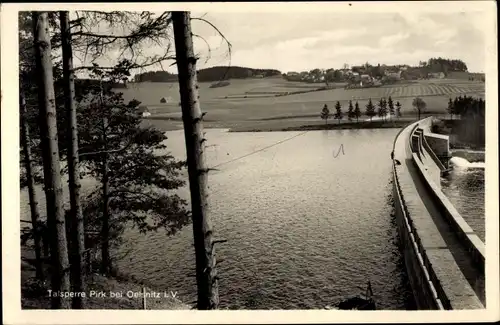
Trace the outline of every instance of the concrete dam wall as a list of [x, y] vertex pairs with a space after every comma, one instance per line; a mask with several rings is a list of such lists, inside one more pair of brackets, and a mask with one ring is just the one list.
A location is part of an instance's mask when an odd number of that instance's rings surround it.
[[401, 130], [394, 141], [393, 180], [393, 191], [397, 224], [403, 250], [405, 263], [416, 304], [418, 309], [435, 310], [480, 309], [485, 307], [484, 281], [484, 244], [468, 225], [441, 191], [440, 181], [441, 175], [447, 172], [447, 160], [449, 156], [449, 143], [448, 138], [430, 133], [431, 117], [412, 124]]

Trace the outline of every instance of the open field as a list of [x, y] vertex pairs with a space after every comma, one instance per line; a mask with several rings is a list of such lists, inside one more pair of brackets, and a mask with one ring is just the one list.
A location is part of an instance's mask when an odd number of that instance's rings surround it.
[[[199, 92], [201, 97], [207, 100], [223, 99], [228, 98], [260, 97], [264, 96], [269, 97], [274, 97], [281, 94], [298, 91], [311, 91], [324, 86], [324, 83], [289, 82], [279, 76], [277, 77], [262, 78], [236, 79], [230, 80], [231, 85], [223, 87], [209, 88], [214, 82], [199, 82]], [[155, 102], [149, 104], [160, 104], [159, 100], [163, 97], [170, 97], [173, 103], [178, 103], [179, 99], [179, 88], [176, 82], [163, 83], [150, 82], [130, 83], [124, 92], [130, 91], [140, 97], [154, 99]], [[345, 83], [340, 84], [335, 84], [339, 87], [343, 87]]]
[[[231, 86], [216, 88], [208, 88], [212, 83], [200, 83], [199, 90], [202, 110], [208, 113], [205, 117], [206, 127], [257, 129], [264, 127], [268, 129], [281, 129], [320, 122], [319, 113], [324, 104], [328, 105], [333, 115], [335, 102], [339, 101], [346, 113], [349, 100], [358, 101], [363, 113], [370, 97], [375, 104], [381, 98], [391, 96], [395, 102], [400, 101], [402, 116], [415, 118], [416, 113], [411, 104], [416, 95], [422, 97], [427, 104], [426, 114], [445, 115], [449, 98], [461, 95], [468, 95], [485, 98], [484, 82], [455, 79], [445, 79], [423, 80], [417, 82], [372, 88], [346, 90], [341, 88], [275, 97], [270, 97], [269, 93], [281, 93], [286, 89], [293, 91], [319, 88], [325, 84], [314, 84], [287, 82], [279, 77], [260, 79], [247, 79], [231, 80]], [[128, 89], [120, 89], [126, 100], [137, 99], [147, 106], [152, 115], [148, 122], [162, 129], [178, 129], [182, 126], [178, 87], [177, 83], [141, 83], [129, 85]], [[162, 96], [171, 100], [165, 104], [159, 103]]]

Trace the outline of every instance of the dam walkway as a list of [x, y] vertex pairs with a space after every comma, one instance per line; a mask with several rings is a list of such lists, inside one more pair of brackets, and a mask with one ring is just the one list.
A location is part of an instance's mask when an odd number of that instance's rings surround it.
[[[405, 232], [401, 237], [405, 238], [405, 255], [406, 267], [421, 269], [408, 271], [414, 295], [421, 295], [416, 299], [420, 309], [478, 309], [485, 308], [484, 245], [454, 208], [441, 191], [440, 181], [441, 173], [446, 170], [428, 144], [423, 134], [430, 131], [430, 118], [405, 127], [394, 142], [394, 158], [399, 161], [394, 170], [396, 191], [400, 201], [394, 204], [401, 204], [399, 219], [404, 220], [398, 230]], [[422, 297], [426, 292], [433, 297]]]

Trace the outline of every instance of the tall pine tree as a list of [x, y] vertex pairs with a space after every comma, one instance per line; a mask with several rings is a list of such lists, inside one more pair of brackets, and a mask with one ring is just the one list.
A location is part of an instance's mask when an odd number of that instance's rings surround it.
[[384, 118], [385, 117], [384, 106], [384, 100], [382, 97], [379, 101], [378, 106], [378, 114], [377, 112], [378, 117]]
[[320, 115], [321, 119], [325, 120], [325, 124], [327, 124], [327, 122], [330, 116], [330, 112], [327, 104], [326, 103], [323, 107]]
[[397, 101], [396, 104], [396, 112], [397, 118], [400, 118], [402, 116], [401, 109], [401, 105], [399, 101]]
[[392, 96], [389, 96], [387, 102], [388, 107], [390, 116], [391, 120], [393, 118], [391, 117], [395, 115], [395, 110], [394, 103], [391, 97]]
[[450, 118], [453, 119], [454, 111], [454, 104], [451, 98], [449, 98], [447, 110], [450, 115]]
[[343, 117], [343, 114], [341, 105], [339, 101], [337, 101], [335, 105], [335, 110], [336, 110], [333, 118], [338, 120], [339, 125]]
[[[85, 245], [84, 222], [82, 212], [80, 196], [80, 172], [78, 152], [78, 130], [76, 109], [75, 86], [73, 67], [73, 55], [72, 48], [69, 16], [69, 12], [61, 10], [60, 15], [61, 41], [62, 45], [63, 74], [64, 78], [63, 83], [67, 124], [66, 129], [68, 141], [68, 147], [67, 154], [69, 183], [70, 205], [70, 215], [67, 221], [69, 223], [70, 235], [68, 240], [71, 269], [72, 290], [75, 292], [86, 292], [86, 283], [83, 271], [85, 262], [84, 257]], [[75, 295], [72, 302], [73, 309], [81, 309], [85, 308], [85, 300], [83, 296]]]
[[[40, 126], [42, 138], [42, 150], [47, 213], [47, 220], [51, 241], [51, 272], [52, 276], [51, 289], [55, 292], [71, 292], [70, 280], [65, 218], [63, 204], [60, 157], [59, 156], [57, 120], [54, 87], [53, 68], [51, 60], [51, 41], [48, 33], [49, 29], [48, 12], [33, 12], [32, 14], [35, 54], [38, 79], [38, 89], [40, 113]], [[70, 309], [70, 300], [59, 295], [51, 295], [52, 309]]]
[[34, 168], [31, 151], [31, 140], [28, 122], [27, 121], [27, 115], [26, 102], [23, 95], [20, 93], [20, 105], [21, 131], [22, 129], [21, 138], [21, 143], [23, 150], [24, 166], [26, 177], [26, 184], [28, 188], [31, 217], [31, 230], [34, 241], [35, 259], [35, 264], [36, 276], [38, 280], [43, 281], [44, 277], [43, 265], [41, 255], [41, 239], [40, 234], [37, 228], [39, 222], [40, 216], [37, 197], [35, 189]]
[[375, 108], [375, 107], [372, 102], [371, 98], [370, 98], [366, 106], [366, 112], [365, 114], [370, 118], [370, 122], [371, 122], [373, 117], [376, 115]]
[[166, 151], [166, 146], [162, 143], [166, 138], [165, 133], [157, 129], [141, 126], [142, 118], [138, 109], [140, 102], [136, 101], [125, 103], [121, 93], [114, 93], [109, 85], [129, 73], [119, 65], [115, 70], [103, 72], [97, 68], [93, 71], [96, 77], [108, 82], [103, 82], [93, 90], [92, 100], [80, 109], [79, 135], [81, 143], [81, 163], [85, 166], [86, 174], [97, 179], [101, 185], [86, 198], [84, 208], [87, 231], [100, 233], [101, 253], [101, 270], [106, 273], [113, 272], [111, 252], [111, 245], [119, 245], [122, 232], [128, 223], [143, 232], [164, 228], [168, 234], [172, 234], [190, 222], [190, 215], [186, 209], [186, 202], [172, 192], [186, 183], [179, 176], [186, 162], [178, 161]]
[[217, 309], [219, 303], [217, 265], [215, 249], [215, 244], [222, 241], [215, 240], [210, 215], [207, 197], [208, 193], [207, 179], [209, 170], [206, 165], [205, 158], [205, 142], [202, 119], [204, 115], [201, 110], [199, 102], [196, 68], [196, 57], [193, 47], [190, 12], [178, 12], [172, 12], [176, 53], [176, 62], [178, 70], [178, 78], [185, 138], [193, 220], [193, 232], [196, 262], [196, 276], [198, 292], [197, 309], [202, 310], [208, 310]]
[[357, 121], [358, 123], [359, 121], [359, 116], [360, 118], [362, 114], [360, 109], [358, 101], [356, 101], [354, 111], [354, 115]]
[[354, 118], [356, 117], [354, 112], [354, 108], [351, 99], [349, 102], [348, 111], [348, 115], [347, 113], [348, 117], [349, 121], [350, 121]]

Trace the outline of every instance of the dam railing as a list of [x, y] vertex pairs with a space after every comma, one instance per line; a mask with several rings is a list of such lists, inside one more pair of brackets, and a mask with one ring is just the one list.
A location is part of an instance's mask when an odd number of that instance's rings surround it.
[[[480, 284], [476, 287], [477, 282], [464, 283], [462, 296], [453, 289], [453, 279], [461, 281], [479, 281], [476, 279], [484, 278], [484, 244], [458, 212], [440, 189], [435, 172], [448, 170], [438, 158], [425, 138], [424, 133], [429, 127], [429, 120], [425, 119], [401, 130], [396, 137], [393, 147], [394, 154], [397, 141], [399, 163], [400, 167], [396, 167], [396, 161], [393, 160], [394, 196], [398, 221], [398, 227], [405, 249], [405, 262], [412, 287], [419, 308], [428, 309], [448, 310], [463, 307], [477, 309], [481, 304], [478, 300], [472, 297], [474, 290], [478, 299], [485, 294]], [[429, 242], [426, 223], [419, 213], [427, 214], [427, 211], [436, 224], [438, 233], [432, 236], [442, 235], [447, 247], [433, 247], [433, 239]], [[415, 186], [420, 187], [426, 192], [418, 194], [413, 190], [409, 189], [411, 195], [426, 195], [425, 201], [433, 206], [423, 207], [424, 201], [414, 202], [415, 198], [410, 197], [408, 203], [404, 195], [410, 181], [416, 182]], [[435, 258], [440, 255], [448, 259], [453, 255], [455, 266], [449, 266], [456, 271], [465, 272], [461, 275], [450, 274], [451, 280], [443, 272], [444, 265]], [[404, 130], [404, 138], [399, 137]], [[419, 214], [412, 216], [410, 212]], [[419, 235], [423, 236], [425, 244]], [[425, 213], [420, 209], [426, 209]]]
[[[479, 237], [468, 224], [441, 190], [431, 179], [427, 173], [420, 159], [419, 160], [421, 153], [414, 152], [416, 148], [412, 148], [412, 160], [415, 165], [419, 175], [424, 180], [424, 184], [432, 200], [436, 205], [438, 207], [441, 214], [454, 231], [460, 241], [466, 248], [475, 264], [484, 272], [485, 256], [485, 246]], [[425, 138], [422, 133], [423, 144], [431, 158], [434, 153], [432, 149], [425, 140]], [[447, 170], [442, 163], [438, 164], [439, 159], [435, 156], [435, 161], [442, 172]], [[411, 131], [416, 131], [416, 128]]]
[[[406, 250], [405, 254], [411, 253], [411, 255], [416, 257], [418, 269], [412, 271], [420, 273], [415, 277], [424, 281], [419, 282], [422, 291], [426, 292], [428, 297], [431, 297], [431, 304], [433, 309], [442, 310], [451, 309], [451, 305], [439, 282], [431, 268], [429, 266], [429, 262], [425, 251], [422, 246], [420, 239], [411, 219], [405, 199], [401, 189], [401, 187], [395, 161], [393, 159], [393, 174], [396, 198], [401, 203], [402, 209], [401, 213], [404, 230], [408, 237], [406, 243], [403, 244]], [[410, 132], [409, 140], [405, 146], [412, 151], [414, 146], [412, 137], [419, 124], [417, 122]], [[394, 153], [396, 140], [404, 129], [403, 127], [396, 136], [393, 147], [393, 151]], [[408, 240], [410, 244], [408, 246]]]

